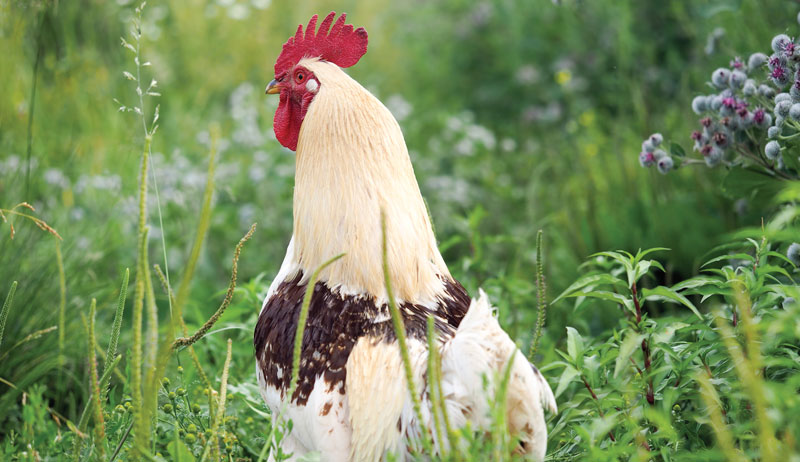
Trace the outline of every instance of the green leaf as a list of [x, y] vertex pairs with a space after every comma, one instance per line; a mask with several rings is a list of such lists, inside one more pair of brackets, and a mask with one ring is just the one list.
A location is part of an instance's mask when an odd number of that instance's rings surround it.
[[620, 294], [607, 291], [591, 291], [585, 292], [579, 291], [570, 295], [570, 297], [574, 297], [581, 296], [606, 300], [621, 304], [633, 313], [635, 311], [632, 300]]
[[704, 263], [701, 267], [702, 268], [713, 263], [720, 261], [734, 259], [748, 260], [752, 262], [754, 261], [754, 257], [748, 254], [742, 253], [735, 253], [737, 254], [722, 255], [714, 258]]
[[683, 158], [686, 156], [685, 150], [683, 149], [681, 145], [673, 141], [670, 145], [670, 151], [672, 155], [676, 157]]
[[594, 274], [581, 277], [554, 299], [552, 300], [551, 304], [554, 304], [563, 298], [567, 297], [571, 297], [573, 292], [588, 286], [598, 284], [605, 284], [618, 285], [622, 287], [626, 287], [625, 282], [620, 279], [608, 274], [603, 273], [599, 274]]
[[567, 347], [569, 356], [572, 358], [575, 364], [579, 364], [579, 359], [582, 358], [584, 349], [582, 339], [580, 335], [577, 330], [571, 327], [567, 327]]
[[630, 332], [620, 346], [615, 365], [614, 373], [614, 377], [617, 377], [619, 373], [628, 362], [629, 358], [640, 344], [645, 335], [639, 334], [632, 334]]
[[689, 308], [700, 320], [704, 319], [695, 306], [686, 297], [667, 287], [659, 286], [652, 289], [645, 288], [642, 291], [645, 300], [654, 300], [665, 299], [679, 303]]
[[555, 393], [555, 397], [558, 398], [558, 396], [566, 390], [566, 389], [573, 380], [580, 375], [579, 371], [570, 365], [567, 365], [559, 379], [557, 387]]
[[781, 191], [784, 182], [767, 174], [753, 170], [742, 168], [733, 168], [729, 170], [722, 183], [722, 190], [730, 199], [748, 198], [754, 203], [762, 204], [771, 202], [774, 197]]
[[707, 276], [697, 276], [692, 278], [685, 280], [672, 286], [672, 290], [678, 291], [711, 285], [719, 287], [724, 283], [718, 279], [713, 277]]

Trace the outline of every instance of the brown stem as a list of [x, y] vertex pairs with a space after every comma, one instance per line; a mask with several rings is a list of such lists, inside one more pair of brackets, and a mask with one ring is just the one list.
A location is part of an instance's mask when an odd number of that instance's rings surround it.
[[[600, 405], [599, 399], [586, 379], [582, 374], [581, 377], [584, 385], [589, 392], [592, 397], [595, 401], [597, 405], [599, 416], [604, 417], [605, 416]], [[616, 442], [616, 440], [612, 432], [613, 431], [609, 431], [608, 435], [612, 442]]]
[[631, 286], [631, 291], [635, 306], [636, 312], [636, 317], [637, 329], [638, 325], [641, 321], [642, 316], [641, 315], [641, 308], [640, 303], [638, 297], [636, 283], [634, 282]]

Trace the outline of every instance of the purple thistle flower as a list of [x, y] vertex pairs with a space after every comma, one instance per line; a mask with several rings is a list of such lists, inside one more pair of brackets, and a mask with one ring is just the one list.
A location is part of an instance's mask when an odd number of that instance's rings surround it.
[[737, 56], [732, 60], [731, 60], [729, 64], [732, 68], [736, 69], [740, 69], [744, 68], [744, 64], [741, 59], [741, 58]]
[[702, 119], [701, 118], [700, 122], [703, 127], [707, 128], [711, 126], [713, 121], [712, 120], [710, 117], [706, 117]]
[[710, 145], [705, 145], [700, 151], [700, 152], [704, 157], [709, 155], [710, 154], [712, 150], [712, 146]]
[[720, 148], [725, 149], [728, 145], [728, 138], [726, 134], [721, 132], [718, 132], [714, 134], [713, 139], [714, 143]]
[[787, 70], [781, 66], [776, 66], [772, 71], [770, 75], [773, 79], [782, 79], [786, 76]]
[[691, 135], [691, 139], [695, 141], [698, 141], [702, 139], [702, 134], [700, 131], [694, 130]]

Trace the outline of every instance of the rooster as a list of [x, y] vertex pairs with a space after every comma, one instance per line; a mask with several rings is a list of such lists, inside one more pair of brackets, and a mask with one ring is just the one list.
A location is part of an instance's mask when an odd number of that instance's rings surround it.
[[[365, 29], [355, 29], [332, 11], [317, 28], [317, 15], [285, 43], [274, 67], [275, 78], [267, 85], [266, 94], [279, 94], [279, 104], [274, 117], [274, 132], [280, 144], [296, 152], [296, 171], [293, 204], [293, 233], [283, 262], [263, 303], [254, 333], [257, 378], [264, 401], [275, 414], [283, 407], [293, 423], [292, 431], [280, 441], [283, 452], [296, 457], [315, 451], [326, 461], [379, 461], [392, 452], [402, 458], [434, 423], [427, 371], [426, 322], [433, 317], [441, 363], [441, 382], [444, 407], [454, 428], [487, 429], [491, 423], [489, 402], [506, 368], [510, 365], [506, 415], [509, 431], [520, 440], [516, 451], [539, 461], [545, 457], [547, 433], [543, 410], [557, 411], [551, 388], [500, 327], [484, 292], [472, 300], [462, 285], [452, 277], [438, 249], [431, 224], [398, 122], [380, 101], [342, 70], [357, 63], [366, 52], [368, 39]], [[383, 228], [385, 233], [389, 277], [406, 333], [415, 392], [422, 402], [421, 422], [414, 411], [398, 342], [392, 323], [383, 276]], [[294, 339], [303, 297], [313, 272], [331, 257], [345, 252], [344, 256], [321, 271], [313, 289], [302, 345], [298, 384], [289, 397]], [[451, 447], [446, 436], [433, 435], [435, 452]]]

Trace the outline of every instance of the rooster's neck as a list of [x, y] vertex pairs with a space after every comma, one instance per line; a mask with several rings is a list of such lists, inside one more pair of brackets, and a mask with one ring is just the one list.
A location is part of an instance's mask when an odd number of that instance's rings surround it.
[[442, 280], [451, 278], [437, 247], [429, 217], [416, 180], [400, 127], [389, 111], [372, 95], [337, 67], [325, 62], [309, 60], [305, 65], [320, 79], [321, 88], [311, 104], [301, 127], [298, 146], [294, 206], [294, 260], [307, 275], [332, 257], [341, 253], [347, 254], [320, 274], [320, 280], [345, 293], [371, 295], [380, 300], [385, 299], [382, 253], [381, 214], [385, 215], [389, 268], [395, 296], [402, 301], [434, 305], [444, 292]]

